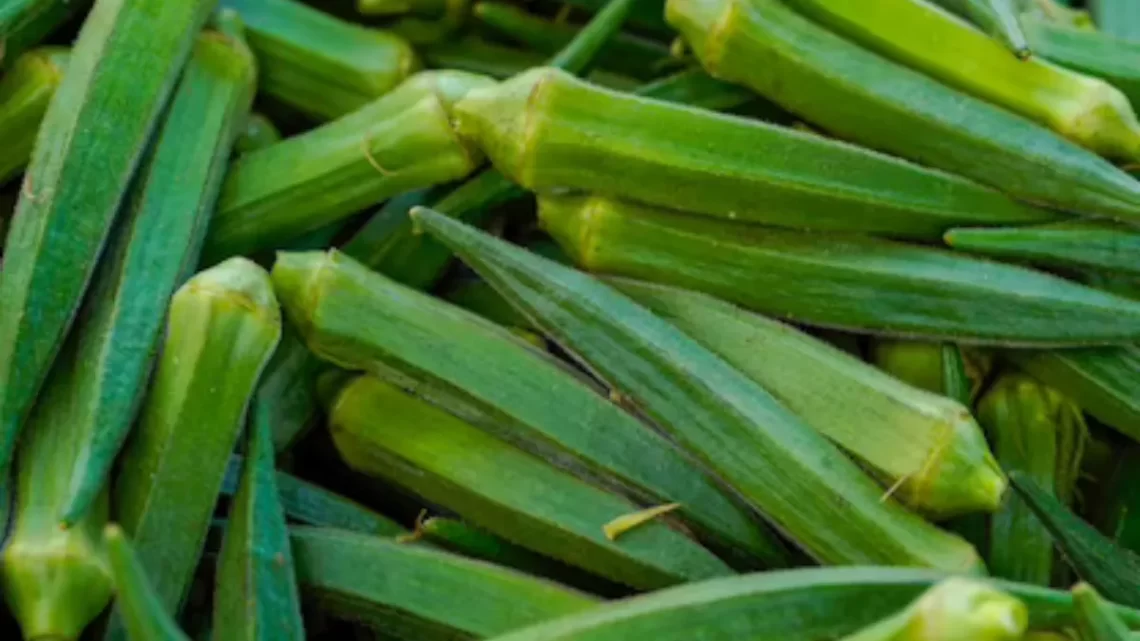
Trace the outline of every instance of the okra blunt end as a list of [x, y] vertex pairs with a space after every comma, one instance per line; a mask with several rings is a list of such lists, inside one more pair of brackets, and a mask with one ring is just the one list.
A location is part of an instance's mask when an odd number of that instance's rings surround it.
[[540, 225], [570, 257], [575, 264], [589, 270], [592, 265], [592, 242], [601, 235], [595, 233], [596, 229], [605, 224], [604, 220], [607, 209], [600, 205], [603, 201], [587, 195], [562, 195], [555, 197], [540, 197], [538, 217]]
[[898, 638], [946, 641], [1016, 641], [1022, 638], [1028, 626], [1028, 610], [1021, 601], [989, 585], [968, 579], [952, 578], [938, 584], [915, 603], [915, 617], [909, 627], [912, 634]]
[[709, 74], [715, 77], [720, 77], [720, 62], [739, 9], [737, 0], [667, 0], [665, 8], [665, 20], [679, 32]]
[[321, 276], [322, 272], [332, 261], [331, 252], [309, 251], [305, 252], [279, 252], [271, 272], [271, 280], [286, 316], [305, 338], [309, 335], [315, 310], [315, 301], [319, 299]]
[[947, 411], [942, 412], [945, 421], [943, 433], [939, 441], [934, 443], [919, 478], [908, 484], [918, 496], [910, 497], [908, 502], [921, 504], [925, 510], [935, 516], [957, 515], [977, 511], [995, 512], [1000, 506], [1008, 486], [1008, 481], [990, 450], [982, 431], [967, 409], [955, 403], [947, 402]]

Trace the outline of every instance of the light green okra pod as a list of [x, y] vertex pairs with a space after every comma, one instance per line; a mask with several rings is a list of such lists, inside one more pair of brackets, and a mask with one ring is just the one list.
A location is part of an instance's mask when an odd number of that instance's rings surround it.
[[1017, 599], [990, 585], [952, 577], [934, 586], [903, 611], [846, 637], [841, 641], [1020, 641], [1026, 631], [1028, 618], [1027, 607]]

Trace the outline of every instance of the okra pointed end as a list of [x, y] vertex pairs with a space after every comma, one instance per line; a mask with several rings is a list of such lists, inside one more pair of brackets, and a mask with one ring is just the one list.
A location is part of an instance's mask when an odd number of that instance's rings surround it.
[[925, 498], [919, 502], [926, 511], [937, 517], [944, 517], [974, 512], [993, 512], [999, 509], [1008, 486], [1008, 481], [992, 454], [981, 429], [968, 410], [954, 403], [960, 413], [949, 418], [944, 426], [942, 441], [933, 445], [929, 461], [924, 467], [922, 476], [908, 485]]
[[937, 585], [920, 598], [913, 626], [914, 636], [902, 638], [986, 641], [1016, 641], [1022, 638], [1028, 626], [1028, 609], [1020, 600], [984, 583], [960, 578], [951, 578]]

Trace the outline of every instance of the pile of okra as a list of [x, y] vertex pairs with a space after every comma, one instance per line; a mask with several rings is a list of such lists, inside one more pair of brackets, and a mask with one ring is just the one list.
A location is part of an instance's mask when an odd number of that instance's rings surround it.
[[1135, 641], [1140, 619], [1140, 0], [0, 0], [0, 641]]

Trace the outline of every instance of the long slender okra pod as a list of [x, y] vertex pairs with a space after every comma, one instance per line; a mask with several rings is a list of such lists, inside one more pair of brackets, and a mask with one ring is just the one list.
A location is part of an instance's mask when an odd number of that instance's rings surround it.
[[6, 467], [21, 426], [75, 316], [114, 219], [125, 198], [144, 151], [196, 37], [212, 6], [211, 0], [153, 3], [148, 0], [98, 0], [84, 23], [63, 80], [45, 116], [25, 179], [23, 192], [7, 238], [4, 267], [0, 277], [0, 383], [0, 468]]
[[14, 61], [0, 79], [0, 148], [4, 149], [0, 157], [0, 183], [6, 182], [23, 170], [31, 156], [36, 136], [48, 106], [63, 76], [70, 53], [64, 48], [46, 47], [26, 52]]
[[[939, 530], [884, 497], [881, 489], [841, 452], [752, 381], [656, 315], [589, 276], [526, 252], [433, 212], [421, 209], [412, 213], [429, 232], [449, 245], [462, 259], [587, 366], [652, 419], [804, 549], [825, 564], [888, 563], [936, 567], [958, 572], [980, 571], [976, 552], [966, 543]], [[837, 509], [844, 510], [844, 522], [837, 524], [832, 517]]]
[[783, 0], [672, 0], [667, 3], [667, 18], [681, 31], [704, 66], [714, 77], [744, 84], [810, 122], [845, 139], [978, 180], [1030, 202], [1087, 214], [1137, 219], [1140, 215], [1140, 183], [1099, 157], [1035, 123], [949, 87], [917, 71], [910, 70], [837, 35], [793, 11]]
[[1021, 260], [1050, 267], [1100, 269], [1140, 275], [1140, 266], [1135, 259], [1140, 253], [1140, 229], [1127, 225], [1096, 221], [1088, 221], [1004, 228], [962, 228], [949, 230], [944, 237], [947, 244], [959, 250], [1006, 259]]
[[669, 284], [702, 291], [766, 314], [818, 326], [855, 329], [881, 334], [999, 345], [1084, 345], [1128, 342], [1140, 332], [1140, 304], [1040, 272], [965, 256], [954, 252], [850, 234], [805, 233], [689, 216], [599, 196], [540, 195], [540, 221], [579, 265], [587, 270]]
[[866, 232], [931, 239], [963, 219], [975, 220], [979, 225], [1050, 220], [1056, 215], [1015, 202], [997, 192], [964, 179], [796, 130], [600, 89], [552, 68], [534, 69], [496, 86], [472, 91], [454, 107], [460, 132], [478, 142], [499, 170], [524, 187], [537, 191], [568, 187], [589, 190], [712, 217], [797, 228]]
[[393, 89], [419, 67], [419, 61], [410, 44], [395, 34], [343, 21], [296, 0], [220, 0], [220, 6], [238, 10], [246, 26], [251, 48], [257, 53], [260, 68], [259, 83], [262, 92], [298, 109], [307, 115], [324, 120], [340, 117], [364, 106]]
[[[228, 460], [243, 426], [246, 409], [260, 375], [279, 339], [282, 323], [266, 272], [246, 259], [233, 259], [203, 272], [188, 281], [173, 297], [160, 357], [134, 433], [123, 454], [113, 500], [116, 519], [132, 538], [140, 560], [151, 578], [158, 598], [169, 613], [177, 612], [187, 592], [202, 549], [227, 468]], [[122, 623], [113, 614], [106, 639], [122, 638]]]

